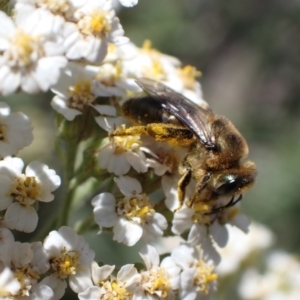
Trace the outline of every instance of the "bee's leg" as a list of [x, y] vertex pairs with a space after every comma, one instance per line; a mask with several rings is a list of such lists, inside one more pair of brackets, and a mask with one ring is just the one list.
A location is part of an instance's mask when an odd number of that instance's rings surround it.
[[233, 206], [237, 203], [242, 199], [242, 194], [235, 200], [234, 201], [234, 196], [232, 196], [231, 200], [225, 205], [221, 207], [218, 207], [212, 210], [208, 213], [205, 213], [208, 215], [213, 214], [224, 211], [226, 209]]
[[172, 124], [156, 123], [151, 123], [144, 126], [134, 126], [127, 128], [119, 128], [109, 135], [112, 136], [118, 136], [141, 135], [149, 135], [157, 141], [163, 142], [167, 142], [173, 145], [185, 146], [189, 146], [194, 141], [194, 137], [192, 132], [188, 129], [184, 127]]
[[192, 177], [192, 170], [191, 166], [186, 164], [184, 167], [185, 171], [184, 171], [183, 175], [178, 182], [177, 188], [177, 192], [179, 200], [179, 207], [177, 210], [181, 208], [183, 204], [185, 196], [185, 191], [187, 186], [190, 182]]
[[202, 200], [208, 198], [206, 194], [211, 192], [209, 190], [205, 190], [205, 188], [207, 184], [211, 177], [211, 173], [210, 173], [205, 170], [197, 170], [197, 175], [198, 181], [196, 187], [195, 192], [191, 200], [189, 201], [188, 206], [191, 207], [192, 207], [194, 203], [202, 202], [206, 202]]
[[133, 127], [125, 128], [117, 128], [114, 132], [110, 134], [110, 137], [117, 136], [122, 136], [139, 135], [148, 135], [147, 128], [146, 126], [131, 126]]

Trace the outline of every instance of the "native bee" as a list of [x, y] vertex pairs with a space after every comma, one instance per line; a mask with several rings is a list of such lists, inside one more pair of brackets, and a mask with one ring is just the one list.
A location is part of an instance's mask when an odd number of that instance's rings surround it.
[[[244, 138], [229, 120], [216, 114], [208, 107], [202, 107], [161, 83], [147, 78], [142, 78], [135, 81], [148, 95], [138, 98], [133, 98], [126, 101], [122, 107], [124, 116], [138, 124], [128, 128], [118, 129], [112, 134], [113, 136], [132, 135], [149, 135], [157, 141], [164, 142], [177, 146], [189, 147], [187, 153], [178, 168], [180, 178], [177, 189], [180, 207], [183, 203], [186, 189], [192, 178], [196, 181], [194, 194], [187, 205], [191, 206], [197, 202], [213, 203], [208, 214], [216, 213], [232, 206], [240, 200], [243, 193], [253, 185], [256, 175], [256, 167], [254, 163], [245, 159], [248, 154], [248, 145]], [[225, 197], [229, 199], [226, 205], [219, 206], [217, 200]]]

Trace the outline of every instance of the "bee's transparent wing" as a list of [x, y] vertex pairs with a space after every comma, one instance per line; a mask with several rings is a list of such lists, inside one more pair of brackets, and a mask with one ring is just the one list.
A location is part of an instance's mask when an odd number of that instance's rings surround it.
[[141, 78], [136, 80], [137, 84], [152, 98], [157, 101], [161, 103], [163, 109], [164, 109], [174, 116], [183, 124], [189, 128], [200, 140], [207, 148], [215, 148], [215, 139], [212, 133], [209, 120], [209, 116], [211, 116], [212, 112], [209, 108], [205, 109], [199, 106], [187, 98], [161, 83], [157, 81], [147, 78]]

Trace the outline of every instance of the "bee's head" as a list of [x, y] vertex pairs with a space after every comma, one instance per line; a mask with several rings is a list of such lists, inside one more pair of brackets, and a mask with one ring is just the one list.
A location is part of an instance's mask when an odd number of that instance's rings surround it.
[[213, 188], [212, 198], [218, 198], [222, 196], [230, 196], [236, 194], [242, 194], [251, 187], [254, 183], [256, 175], [256, 168], [254, 163], [250, 162], [246, 162], [243, 166], [233, 169], [225, 170], [217, 175], [212, 182]]

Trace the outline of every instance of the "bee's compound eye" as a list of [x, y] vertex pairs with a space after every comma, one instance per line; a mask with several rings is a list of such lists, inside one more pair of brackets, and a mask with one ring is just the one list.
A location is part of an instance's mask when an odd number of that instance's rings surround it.
[[230, 194], [231, 194], [237, 190], [240, 186], [241, 185], [241, 181], [238, 177], [230, 175], [225, 175], [227, 176], [222, 177], [221, 182], [223, 182], [214, 192], [220, 196], [224, 196]]

